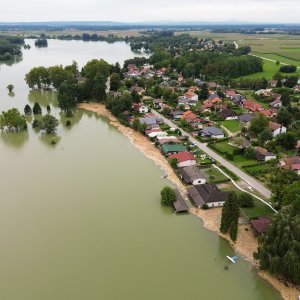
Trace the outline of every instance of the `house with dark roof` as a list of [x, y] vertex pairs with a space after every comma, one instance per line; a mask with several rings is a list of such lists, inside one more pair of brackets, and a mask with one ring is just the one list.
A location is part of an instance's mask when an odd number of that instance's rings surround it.
[[177, 161], [177, 165], [179, 168], [192, 166], [196, 164], [196, 159], [191, 153], [187, 152], [178, 152], [180, 153], [176, 153], [169, 156], [170, 159], [176, 159]]
[[269, 103], [269, 106], [273, 108], [278, 108], [282, 107], [282, 104], [281, 97], [279, 97], [277, 98], [273, 101]]
[[201, 130], [200, 129], [199, 136], [211, 138], [220, 139], [225, 137], [224, 134], [224, 133], [221, 129], [211, 126], [213, 127], [206, 127]]
[[176, 213], [185, 212], [186, 212], [190, 209], [189, 208], [186, 202], [183, 198], [179, 191], [176, 189], [175, 188], [176, 200], [177, 201], [173, 202], [173, 206], [176, 211]]
[[271, 222], [271, 218], [269, 217], [261, 217], [257, 219], [255, 219], [250, 221], [250, 223], [254, 231], [255, 235], [260, 235], [264, 234], [267, 230]]
[[250, 125], [251, 120], [253, 119], [255, 115], [250, 113], [246, 114], [244, 114], [239, 116], [238, 118], [240, 122], [247, 126]]
[[214, 184], [203, 184], [201, 185], [196, 185], [189, 188], [188, 189], [188, 194], [191, 199], [195, 205], [199, 208], [204, 207], [202, 206], [206, 204], [209, 208], [215, 207], [219, 207], [223, 206], [228, 196], [228, 193], [223, 192], [219, 190], [217, 186]]
[[167, 156], [181, 152], [187, 152], [187, 148], [184, 146], [180, 144], [170, 144], [166, 143], [168, 144], [163, 144], [161, 147], [161, 149], [165, 155], [169, 155]]
[[225, 120], [234, 120], [238, 119], [238, 116], [236, 112], [231, 109], [224, 109], [226, 110], [222, 110], [220, 113], [220, 116]]
[[186, 167], [179, 169], [179, 175], [183, 181], [187, 184], [197, 185], [204, 184], [205, 184], [207, 180], [203, 173], [201, 171], [197, 166], [189, 166], [191, 167]]
[[238, 94], [237, 94], [231, 98], [232, 102], [236, 105], [240, 106], [242, 103], [242, 102], [246, 100], [246, 97], [242, 95]]
[[276, 154], [273, 153], [266, 150], [266, 149], [259, 147], [255, 147], [255, 158], [259, 161], [267, 161], [278, 158], [277, 157]]
[[180, 119], [182, 116], [184, 112], [182, 111], [178, 111], [180, 110], [176, 111], [173, 111], [169, 114], [171, 115], [173, 119]]

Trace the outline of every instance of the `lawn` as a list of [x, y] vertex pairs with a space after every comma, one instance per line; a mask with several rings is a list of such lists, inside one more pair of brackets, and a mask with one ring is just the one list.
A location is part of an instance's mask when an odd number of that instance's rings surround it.
[[217, 149], [220, 153], [224, 153], [223, 154], [227, 152], [229, 154], [233, 154], [233, 150], [234, 150], [237, 148], [228, 144], [228, 140], [224, 140], [226, 141], [222, 141], [211, 144], [211, 145], [213, 149]]
[[271, 210], [272, 209], [257, 199], [255, 197], [254, 202], [254, 207], [248, 208], [241, 208], [241, 210], [245, 215], [248, 219], [259, 218], [257, 217], [266, 216], [271, 216], [275, 213]]
[[205, 168], [200, 170], [207, 176], [208, 182], [213, 184], [225, 182], [229, 181], [229, 179], [215, 168], [213, 167], [209, 168]]
[[221, 124], [226, 128], [232, 133], [235, 133], [240, 131], [242, 127], [241, 123], [237, 120], [225, 120], [224, 122], [223, 120]]

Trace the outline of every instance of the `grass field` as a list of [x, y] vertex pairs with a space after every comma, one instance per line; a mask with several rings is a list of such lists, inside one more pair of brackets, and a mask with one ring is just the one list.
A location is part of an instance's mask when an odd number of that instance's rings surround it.
[[[252, 51], [251, 53], [258, 56], [269, 59], [281, 62], [282, 63], [293, 65], [300, 67], [300, 60], [297, 60], [286, 57], [273, 53], [267, 53]], [[300, 53], [300, 48], [298, 50]]]
[[256, 199], [254, 199], [254, 207], [248, 208], [241, 208], [242, 211], [246, 216], [249, 219], [257, 218], [263, 216], [271, 216], [275, 213], [269, 207], [260, 201]]
[[237, 120], [225, 120], [220, 123], [232, 133], [235, 133], [240, 131], [242, 127], [241, 123]]
[[[239, 78], [250, 79], [259, 79], [264, 77], [265, 78], [268, 80], [271, 80], [276, 73], [279, 72], [280, 66], [276, 65], [276, 64], [277, 63], [265, 60], [263, 62], [263, 68], [264, 70], [265, 71], [256, 73], [241, 77]], [[289, 76], [294, 75], [300, 75], [300, 70], [298, 69], [296, 73], [285, 74]]]
[[227, 140], [224, 141], [213, 143], [213, 147], [217, 149], [219, 152], [224, 153], [226, 152], [230, 154], [233, 154], [233, 150], [237, 149], [233, 146], [229, 145]]

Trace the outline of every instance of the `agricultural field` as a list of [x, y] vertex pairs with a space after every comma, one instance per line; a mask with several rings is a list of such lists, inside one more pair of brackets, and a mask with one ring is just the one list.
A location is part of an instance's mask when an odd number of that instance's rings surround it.
[[[300, 67], [300, 61], [286, 57], [277, 54], [271, 53], [265, 53], [253, 51], [251, 53], [254, 55], [264, 58], [269, 59], [276, 61], [278, 61], [281, 63], [287, 64], [294, 65], [298, 67]], [[300, 52], [300, 48], [299, 48], [296, 50]]]

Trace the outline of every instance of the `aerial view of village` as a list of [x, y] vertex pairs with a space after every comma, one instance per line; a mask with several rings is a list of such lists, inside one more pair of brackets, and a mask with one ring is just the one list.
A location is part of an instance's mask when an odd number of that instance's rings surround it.
[[[198, 299], [275, 299], [300, 300], [300, 4], [296, 0], [268, 1], [249, 0], [242, 4], [232, 0], [227, 3], [217, 0], [210, 2], [189, 0], [185, 3], [175, 0], [173, 8], [165, 1], [141, 2], [138, 9], [133, 1], [88, 1], [84, 4], [60, 3], [56, 0], [37, 3], [16, 1], [4, 3], [0, 16], [0, 160], [2, 179], [0, 183], [1, 196], [0, 299], [10, 300], [153, 299], [157, 300]], [[55, 5], [61, 5], [61, 12], [55, 12]], [[267, 17], [261, 12], [269, 8]]]

